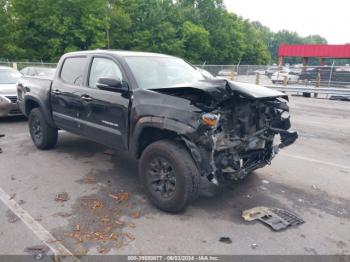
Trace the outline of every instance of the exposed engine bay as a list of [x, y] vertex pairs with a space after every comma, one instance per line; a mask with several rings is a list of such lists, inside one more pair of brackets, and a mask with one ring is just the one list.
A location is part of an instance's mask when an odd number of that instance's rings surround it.
[[[220, 120], [212, 138], [214, 142], [214, 160], [216, 168], [216, 173], [222, 175], [224, 178], [237, 180], [243, 178], [252, 171], [271, 163], [272, 158], [278, 153], [279, 149], [293, 143], [297, 138], [297, 134], [288, 132], [290, 125], [289, 109], [285, 100], [281, 98], [277, 98], [271, 101], [251, 100], [236, 98], [236, 99], [227, 101], [221, 108], [216, 111], [220, 114]], [[275, 140], [276, 135], [281, 137], [281, 142]]]
[[298, 137], [298, 133], [289, 131], [291, 127], [289, 114], [288, 97], [281, 93], [261, 87], [248, 86], [227, 81], [224, 87], [213, 87], [207, 86], [200, 89], [195, 87], [160, 90], [164, 93], [190, 100], [192, 104], [201, 109], [202, 121], [199, 125], [195, 134], [190, 134], [191, 139], [184, 138], [196, 162], [200, 164], [202, 171], [215, 185], [221, 180], [237, 180], [242, 179], [255, 170], [270, 164], [272, 160], [279, 150], [294, 143]]

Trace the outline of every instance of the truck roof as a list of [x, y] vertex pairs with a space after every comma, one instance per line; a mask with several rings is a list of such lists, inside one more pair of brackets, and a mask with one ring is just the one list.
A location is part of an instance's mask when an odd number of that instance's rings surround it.
[[96, 49], [98, 50], [84, 51], [80, 51], [68, 53], [66, 55], [70, 56], [71, 55], [91, 54], [110, 54], [125, 57], [129, 57], [131, 56], [136, 57], [134, 56], [142, 57], [146, 57], [144, 56], [151, 57], [170, 57], [172, 56], [158, 53], [145, 52], [135, 51], [115, 50], [110, 50]]

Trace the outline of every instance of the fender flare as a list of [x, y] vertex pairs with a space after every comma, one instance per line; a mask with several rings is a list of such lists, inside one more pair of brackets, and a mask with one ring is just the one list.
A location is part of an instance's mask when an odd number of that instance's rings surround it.
[[27, 102], [30, 101], [31, 101], [37, 104], [43, 113], [45, 119], [49, 125], [55, 128], [57, 128], [53, 120], [51, 112], [48, 105], [46, 105], [39, 99], [33, 96], [27, 94], [24, 101], [24, 106], [23, 111], [25, 111], [25, 115], [28, 116], [29, 116], [29, 112], [27, 112]]
[[131, 135], [130, 146], [130, 152], [136, 157], [138, 157], [139, 139], [144, 129], [150, 127], [173, 132], [179, 135], [179, 137], [183, 140], [190, 151], [196, 162], [198, 157], [194, 157], [192, 152], [194, 144], [190, 149], [188, 145], [190, 143], [190, 139], [187, 137], [196, 131], [193, 127], [173, 119], [162, 117], [147, 116], [139, 119], [134, 127], [134, 131]]

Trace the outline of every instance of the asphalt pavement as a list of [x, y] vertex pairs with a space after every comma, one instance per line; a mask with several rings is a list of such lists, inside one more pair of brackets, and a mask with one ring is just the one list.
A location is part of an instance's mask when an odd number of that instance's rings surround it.
[[[214, 195], [208, 197], [208, 189], [203, 187], [203, 196], [182, 214], [172, 215], [159, 211], [148, 202], [138, 178], [137, 161], [118, 151], [112, 151], [105, 147], [77, 136], [61, 131], [57, 148], [49, 151], [40, 151], [35, 148], [29, 137], [26, 118], [0, 119], [0, 132], [6, 135], [0, 142], [3, 151], [0, 158], [0, 254], [27, 254], [24, 249], [46, 243], [53, 253], [66, 251], [76, 255], [93, 254], [134, 254], [138, 255], [155, 254], [191, 254], [222, 255], [226, 254], [303, 255], [318, 255], [350, 254], [350, 103], [299, 97], [291, 97], [292, 119], [293, 127], [301, 134], [297, 143], [283, 150], [269, 167], [258, 170], [243, 181], [216, 191]], [[301, 217], [306, 223], [281, 232], [275, 232], [259, 222], [248, 223], [242, 220], [242, 211], [259, 206], [276, 207], [291, 211]], [[67, 192], [69, 197], [63, 201], [56, 200], [57, 194]], [[21, 212], [19, 219], [13, 219], [10, 209]], [[231, 237], [232, 244], [220, 242], [221, 237]]]

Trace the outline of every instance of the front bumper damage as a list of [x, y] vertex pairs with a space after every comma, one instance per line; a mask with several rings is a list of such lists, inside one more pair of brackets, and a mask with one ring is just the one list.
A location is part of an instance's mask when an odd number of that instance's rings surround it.
[[[189, 149], [202, 175], [206, 177], [212, 182], [216, 184], [223, 180], [238, 180], [243, 178], [248, 174], [257, 169], [269, 165], [279, 150], [292, 144], [298, 139], [298, 134], [290, 130], [291, 126], [289, 112], [288, 97], [283, 93], [260, 86], [217, 79], [198, 81], [186, 87], [176, 87], [153, 90], [160, 94], [184, 99], [179, 101], [174, 98], [174, 102], [187, 101], [194, 107], [190, 110], [184, 109], [183, 114], [173, 115], [169, 112], [175, 112], [173, 108], [167, 111], [166, 118], [171, 118], [179, 122], [185, 123], [192, 128], [188, 129], [196, 131], [182, 132], [181, 137]], [[216, 118], [216, 125], [211, 125], [215, 119]], [[209, 115], [206, 122], [204, 117]], [[173, 103], [167, 100], [171, 105]]]
[[223, 180], [237, 180], [245, 178], [248, 174], [257, 169], [270, 165], [273, 158], [278, 154], [279, 150], [291, 145], [297, 140], [298, 136], [297, 132], [288, 130], [291, 128], [289, 113], [289, 108], [286, 100], [280, 98], [264, 101], [255, 100], [255, 101], [238, 98], [237, 102], [233, 100], [214, 111], [220, 118], [218, 125], [214, 128], [209, 128], [205, 126], [201, 125], [192, 140], [184, 139], [193, 156], [201, 170], [202, 175], [206, 176], [212, 183], [217, 184]]

